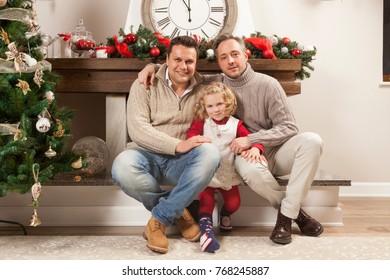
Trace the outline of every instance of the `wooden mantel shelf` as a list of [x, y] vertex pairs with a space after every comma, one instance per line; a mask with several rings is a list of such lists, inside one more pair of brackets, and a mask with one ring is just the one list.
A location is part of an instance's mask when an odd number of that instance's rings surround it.
[[[56, 88], [56, 92], [95, 93], [118, 94], [128, 93], [132, 83], [137, 77], [138, 72], [147, 64], [151, 62], [150, 60], [144, 60], [124, 58], [120, 58], [98, 59], [94, 58], [90, 59], [65, 58], [47, 59], [52, 65], [52, 70], [56, 72], [62, 76], [62, 80]], [[301, 90], [301, 84], [295, 80], [295, 73], [301, 69], [301, 60], [297, 59], [280, 59], [276, 60], [260, 59], [250, 59], [249, 62], [254, 70], [272, 76], [278, 80], [288, 95], [300, 94]], [[206, 74], [221, 73], [217, 63], [204, 59], [198, 61], [197, 70], [201, 73]]]

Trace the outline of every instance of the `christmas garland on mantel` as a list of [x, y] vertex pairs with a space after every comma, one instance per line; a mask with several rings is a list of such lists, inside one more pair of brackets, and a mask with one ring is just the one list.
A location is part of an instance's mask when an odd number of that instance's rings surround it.
[[[246, 43], [248, 57], [251, 59], [301, 59], [301, 71], [296, 72], [296, 79], [302, 80], [311, 76], [309, 70], [314, 71], [314, 67], [310, 64], [315, 57], [317, 50], [315, 46], [304, 46], [295, 41], [291, 40], [287, 37], [282, 38], [276, 35], [268, 37], [263, 35], [259, 32], [251, 34], [248, 38], [242, 37]], [[117, 34], [108, 39], [106, 44], [108, 48], [109, 57], [114, 58], [121, 58], [119, 57], [146, 59], [164, 60], [166, 56], [166, 51], [170, 43], [170, 39], [156, 32], [154, 33], [149, 29], [140, 25], [136, 33], [132, 33], [132, 27], [130, 33], [125, 33], [122, 27]], [[199, 58], [202, 59], [214, 60], [214, 53], [212, 49], [213, 40], [207, 40], [196, 35], [193, 36], [199, 44]]]

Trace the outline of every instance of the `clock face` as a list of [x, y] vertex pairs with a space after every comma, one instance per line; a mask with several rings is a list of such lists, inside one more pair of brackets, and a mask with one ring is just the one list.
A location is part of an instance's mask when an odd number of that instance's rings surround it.
[[207, 39], [211, 39], [217, 36], [222, 30], [226, 28], [226, 22], [228, 18], [230, 10], [236, 7], [229, 7], [231, 1], [223, 0], [148, 0], [149, 6], [149, 14], [148, 16], [155, 31], [160, 32], [163, 36], [167, 36], [171, 38], [182, 35], [197, 35]]

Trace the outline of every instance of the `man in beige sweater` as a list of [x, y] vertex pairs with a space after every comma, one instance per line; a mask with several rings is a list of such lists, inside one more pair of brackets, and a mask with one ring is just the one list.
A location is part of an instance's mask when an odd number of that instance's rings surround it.
[[[186, 133], [193, 120], [193, 113], [197, 92], [202, 88], [204, 80], [195, 70], [198, 57], [198, 45], [192, 37], [180, 36], [172, 40], [167, 53], [166, 63], [157, 71], [155, 84], [146, 90], [137, 80], [132, 84], [127, 104], [127, 115], [128, 133], [136, 147], [129, 148], [122, 152], [115, 158], [112, 168], [112, 176], [124, 192], [131, 197], [141, 202], [153, 214], [144, 231], [143, 235], [147, 242], [147, 246], [150, 250], [161, 253], [167, 253], [169, 244], [165, 231], [166, 227], [176, 224], [184, 237], [188, 240], [194, 242], [199, 240], [200, 231], [198, 226], [186, 208], [210, 182], [215, 172], [218, 168], [221, 157], [217, 148], [211, 144], [211, 139], [204, 136], [197, 136], [186, 140]], [[171, 191], [162, 189], [160, 185], [170, 185], [175, 187]]]

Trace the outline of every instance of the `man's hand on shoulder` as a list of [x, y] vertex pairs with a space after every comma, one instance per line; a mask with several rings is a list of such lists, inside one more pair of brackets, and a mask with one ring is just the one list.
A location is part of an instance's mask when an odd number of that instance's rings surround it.
[[149, 86], [154, 84], [155, 76], [156, 71], [155, 70], [154, 64], [150, 64], [152, 63], [148, 64], [138, 73], [138, 79], [139, 83], [143, 84], [146, 89], [149, 89]]
[[188, 139], [181, 141], [176, 147], [176, 152], [179, 153], [186, 153], [192, 149], [199, 146], [204, 143], [210, 143], [212, 142], [210, 138], [206, 137], [207, 136], [197, 135], [199, 136], [194, 136]]

